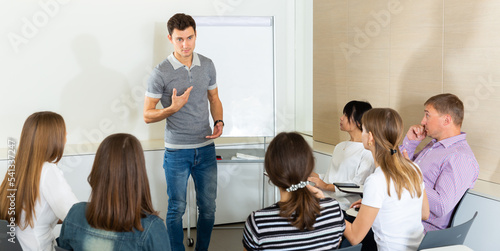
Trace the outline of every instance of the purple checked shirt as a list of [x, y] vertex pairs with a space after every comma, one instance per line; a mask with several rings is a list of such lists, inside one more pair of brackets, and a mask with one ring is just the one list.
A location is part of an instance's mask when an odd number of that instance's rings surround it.
[[400, 148], [401, 151], [406, 150], [410, 159], [420, 166], [424, 178], [426, 193], [428, 197], [430, 210], [430, 215], [429, 219], [423, 222], [425, 232], [447, 228], [448, 227], [453, 210], [468, 188], [473, 188], [479, 173], [479, 165], [471, 149], [466, 140], [466, 134], [463, 132], [459, 135], [438, 141], [434, 139], [430, 142], [419, 152], [415, 154], [415, 150], [421, 141], [415, 140], [409, 140], [406, 136]]

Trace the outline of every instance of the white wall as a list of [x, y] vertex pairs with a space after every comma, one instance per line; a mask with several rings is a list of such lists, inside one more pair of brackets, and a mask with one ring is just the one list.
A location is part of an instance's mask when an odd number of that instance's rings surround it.
[[[106, 136], [115, 132], [131, 132], [141, 140], [163, 139], [163, 122], [147, 126], [142, 119], [144, 85], [151, 68], [164, 59], [158, 37], [166, 36], [165, 23], [169, 17], [178, 12], [184, 12], [195, 16], [210, 15], [275, 16], [276, 68], [276, 107], [278, 131], [295, 130], [295, 76], [294, 72], [295, 34], [295, 7], [293, 1], [281, 0], [219, 0], [209, 1], [203, 0], [169, 1], [153, 0], [140, 1], [126, 0], [64, 0], [26, 0], [5, 2], [0, 11], [0, 32], [4, 37], [0, 42], [1, 55], [0, 100], [2, 123], [0, 133], [0, 142], [5, 142], [7, 137], [19, 138], [21, 126], [28, 115], [38, 110], [50, 110], [63, 114], [68, 128], [68, 149], [77, 154], [87, 151], [78, 145], [85, 143], [98, 143]], [[221, 43], [231, 43], [231, 34], [220, 38]], [[0, 157], [5, 158], [4, 146], [0, 143]]]
[[295, 130], [311, 135], [313, 130], [312, 128], [313, 112], [312, 102], [313, 98], [312, 90], [313, 84], [313, 15], [313, 1], [309, 0], [295, 0], [295, 14], [296, 18], [295, 23], [295, 71], [296, 75], [295, 86]]

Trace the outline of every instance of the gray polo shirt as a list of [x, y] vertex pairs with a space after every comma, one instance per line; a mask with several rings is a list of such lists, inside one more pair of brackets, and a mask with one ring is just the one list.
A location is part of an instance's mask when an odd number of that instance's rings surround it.
[[190, 149], [205, 146], [213, 142], [213, 140], [204, 138], [212, 133], [209, 123], [209, 109], [207, 91], [217, 88], [216, 79], [216, 72], [213, 62], [208, 58], [193, 52], [193, 59], [191, 67], [189, 68], [178, 61], [173, 54], [169, 55], [164, 61], [155, 67], [148, 81], [148, 87], [145, 95], [152, 98], [159, 98], [163, 107], [167, 107], [171, 105], [171, 99], [173, 88], [177, 89], [177, 95], [182, 95], [191, 85], [193, 87], [187, 103], [177, 112], [166, 118], [167, 121], [165, 131], [165, 147], [179, 149]]

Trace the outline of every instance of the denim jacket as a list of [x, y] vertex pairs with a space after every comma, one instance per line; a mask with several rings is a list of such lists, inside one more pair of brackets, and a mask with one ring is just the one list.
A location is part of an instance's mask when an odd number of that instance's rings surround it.
[[167, 231], [162, 219], [157, 216], [151, 215], [141, 219], [141, 223], [144, 231], [135, 230], [131, 232], [113, 232], [94, 228], [89, 225], [86, 219], [85, 213], [87, 205], [87, 202], [81, 202], [74, 205], [69, 212], [63, 223], [58, 241], [60, 247], [71, 250], [81, 250], [85, 251], [104, 250], [114, 251], [123, 250], [161, 250], [170, 251], [171, 249]]

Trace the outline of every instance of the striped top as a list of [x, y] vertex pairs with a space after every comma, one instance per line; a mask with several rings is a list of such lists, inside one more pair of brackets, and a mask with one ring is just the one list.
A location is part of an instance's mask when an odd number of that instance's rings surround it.
[[419, 152], [415, 154], [415, 150], [421, 141], [411, 141], [406, 136], [400, 149], [401, 151], [406, 149], [410, 158], [421, 167], [423, 175], [430, 208], [430, 215], [429, 219], [423, 222], [425, 232], [447, 228], [450, 222], [451, 216], [455, 207], [466, 191], [468, 189], [473, 187], [478, 177], [479, 171], [479, 165], [471, 149], [466, 140], [466, 134], [462, 134], [439, 141], [434, 139], [430, 142]]
[[286, 218], [279, 216], [279, 206], [276, 204], [254, 212], [247, 218], [243, 235], [243, 244], [245, 249], [249, 250], [291, 250], [295, 251], [302, 250], [329, 250], [336, 249], [339, 245], [345, 226], [344, 218], [338, 202], [331, 198], [320, 199], [321, 215], [317, 217], [314, 226], [314, 230], [307, 230], [301, 231], [295, 227]]

